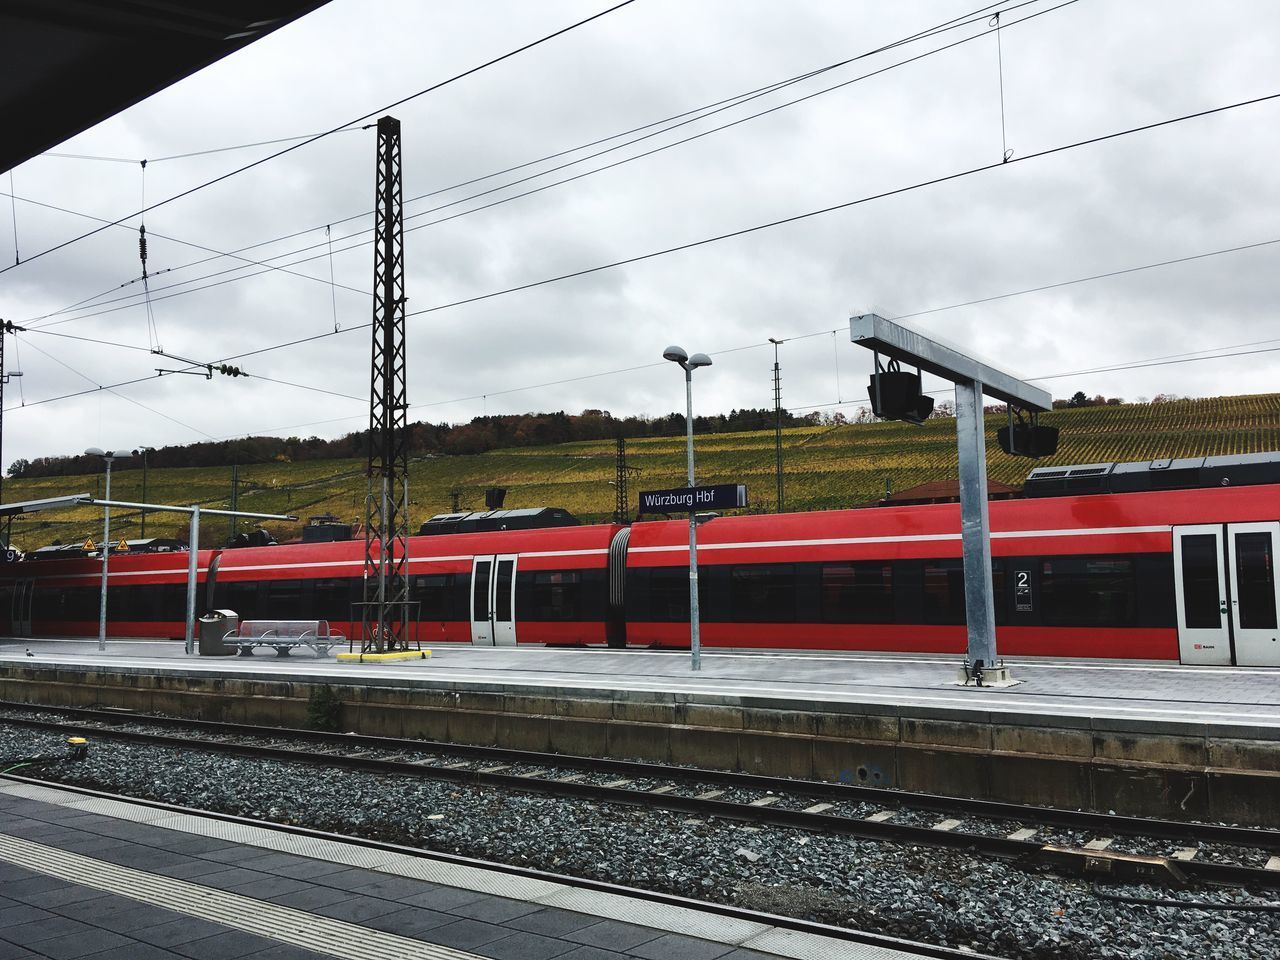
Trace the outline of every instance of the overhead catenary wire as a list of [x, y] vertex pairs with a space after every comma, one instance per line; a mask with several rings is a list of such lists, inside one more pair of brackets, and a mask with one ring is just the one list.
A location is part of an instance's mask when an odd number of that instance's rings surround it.
[[[1273, 93], [1173, 117], [1051, 147], [1003, 162], [989, 163], [771, 221], [538, 280], [516, 285], [406, 313], [406, 318], [421, 316], [517, 293], [697, 248], [851, 208], [877, 200], [955, 181], [997, 169], [1004, 169], [1060, 153], [1227, 112], [1280, 99], [1280, 93]], [[330, 331], [220, 358], [215, 363], [232, 361], [368, 328], [371, 322], [345, 328], [337, 333]], [[28, 407], [79, 396], [82, 392], [32, 402]], [[139, 382], [136, 378], [119, 385]]]
[[[1250, 99], [1175, 117], [1049, 148], [1006, 161], [985, 164], [822, 208], [710, 237], [595, 266], [446, 303], [408, 313], [406, 318], [479, 302], [640, 262], [793, 223], [871, 202], [968, 177], [1082, 147], [1274, 100], [1280, 97], [1278, 93]], [[162, 299], [217, 287], [235, 280], [233, 278], [190, 290], [169, 294]], [[85, 316], [99, 316], [129, 307], [125, 305], [98, 311]], [[319, 257], [310, 257], [288, 264], [293, 266]], [[368, 324], [346, 328], [350, 330], [365, 329]], [[291, 341], [280, 346], [292, 346]]]
[[[692, 122], [704, 119], [731, 107], [738, 106], [806, 79], [826, 73], [837, 68], [904, 45], [908, 43], [981, 21], [987, 15], [983, 12], [1001, 4], [996, 3], [985, 5], [972, 12], [937, 25], [863, 53], [845, 59], [747, 92], [743, 94], [678, 114], [660, 121], [651, 123], [532, 161], [528, 161], [502, 170], [420, 195], [405, 201], [405, 205], [462, 187], [570, 154], [638, 132], [675, 121], [680, 121], [655, 132], [578, 159], [461, 199], [410, 215], [409, 220], [448, 208], [549, 174], [573, 165], [631, 145], [654, 136], [671, 131]], [[849, 85], [949, 49], [962, 43], [966, 43], [980, 38], [983, 34], [979, 33], [965, 39], [888, 66], [864, 75], [750, 115], [740, 119], [630, 157], [509, 197], [504, 198], [469, 210], [410, 228], [415, 230], [445, 222], [485, 210], [602, 172], [702, 138], [785, 108], [806, 101]], [[372, 211], [335, 221], [325, 226], [327, 241], [317, 244], [313, 244], [267, 258], [261, 262], [238, 258], [271, 269], [285, 269], [271, 265], [269, 261], [297, 255], [326, 245], [328, 254], [332, 258], [332, 243], [328, 240], [330, 227], [372, 215]], [[78, 302], [70, 306], [26, 321], [32, 323], [65, 313], [112, 293], [117, 287]], [[313, 232], [317, 227], [304, 230], [241, 248], [225, 255], [232, 256], [254, 248], [294, 238]], [[159, 289], [170, 289], [235, 272], [244, 268], [233, 267], [202, 277], [181, 281]], [[1079, 0], [1067, 0], [1049, 9], [1014, 22], [1018, 24], [1077, 2]], [[190, 262], [171, 269], [176, 271], [214, 261], [221, 257], [215, 252], [214, 256]], [[1025, 0], [1008, 8], [1006, 12], [1035, 4], [1045, 0]], [[368, 229], [347, 234], [340, 238], [339, 242], [368, 234]], [[367, 245], [367, 241], [340, 248], [337, 252], [341, 253]], [[311, 257], [288, 264], [292, 266], [318, 259], [318, 257]], [[262, 275], [263, 270], [234, 280], [236, 281]], [[109, 303], [132, 299], [135, 295], [104, 302]], [[305, 274], [298, 274], [285, 270], [293, 275], [316, 279]], [[197, 288], [193, 292], [210, 288], [206, 286]]]
[[[44, 249], [27, 259], [29, 263], [95, 235], [111, 226], [196, 193], [292, 152], [351, 126], [355, 125], [417, 98], [437, 90], [548, 42], [630, 5], [636, 0], [621, 0], [610, 7], [452, 76], [384, 106], [266, 156], [248, 163], [163, 199], [142, 210], [133, 212], [78, 236]], [[0, 269], [0, 275], [15, 268], [16, 265]]]
[[35, 350], [61, 366], [95, 386], [94, 390], [81, 392], [86, 393], [108, 392], [112, 395], [210, 440], [216, 439], [208, 433], [181, 420], [122, 393], [118, 389], [119, 385], [106, 386], [98, 383], [91, 377], [52, 354], [43, 350], [34, 344], [30, 344], [31, 348]]
[[[240, 256], [238, 251], [220, 252], [201, 244], [152, 231], [150, 235], [154, 238], [217, 254], [209, 259], [233, 258], [242, 260], [247, 266], [260, 266], [267, 269], [262, 272], [277, 271], [303, 279], [325, 284], [332, 283], [335, 288], [359, 294], [366, 297], [370, 295], [369, 291], [308, 274], [292, 271], [284, 267]], [[94, 215], [17, 195], [16, 200], [38, 207], [119, 227], [132, 232], [132, 228]], [[39, 326], [38, 322], [82, 307], [109, 294], [139, 282], [141, 278], [134, 278], [123, 283], [117, 284], [108, 290], [55, 311], [34, 318], [33, 330]], [[133, 294], [112, 302], [131, 301], [120, 309], [128, 309], [136, 305], [140, 294]], [[153, 277], [171, 272], [181, 267], [150, 272]], [[68, 319], [84, 319], [92, 315], [82, 315]], [[233, 272], [244, 267], [235, 267], [222, 272]], [[170, 287], [158, 287], [158, 292]], [[43, 326], [56, 325], [52, 323]]]
[[[204, 156], [250, 148], [311, 139], [326, 135], [323, 133], [315, 134], [298, 135], [204, 149], [166, 156], [149, 158], [150, 164]], [[38, 156], [56, 158], [134, 164], [139, 163], [141, 159], [47, 151]], [[368, 129], [369, 125], [362, 125], [333, 130], [328, 133], [350, 132]]]

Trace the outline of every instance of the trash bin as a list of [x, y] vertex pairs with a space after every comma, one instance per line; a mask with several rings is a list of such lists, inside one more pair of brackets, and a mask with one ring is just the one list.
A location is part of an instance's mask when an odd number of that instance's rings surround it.
[[233, 610], [216, 610], [200, 617], [199, 655], [204, 656], [225, 656], [238, 654], [238, 647], [227, 645], [222, 639], [229, 633], [239, 632], [240, 616]]

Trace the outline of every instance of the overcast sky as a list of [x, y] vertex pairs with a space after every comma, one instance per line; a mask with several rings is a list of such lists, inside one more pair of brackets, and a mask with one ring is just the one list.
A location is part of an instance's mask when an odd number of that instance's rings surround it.
[[[408, 319], [410, 418], [463, 422], [478, 414], [604, 408], [618, 415], [684, 409], [680, 373], [659, 358], [668, 342], [711, 353], [715, 365], [694, 375], [698, 412], [771, 405], [772, 338], [805, 337], [782, 345], [784, 402], [790, 409], [852, 412], [864, 397], [871, 356], [848, 341], [850, 312], [906, 315], [1104, 272], [1279, 238], [1280, 100], [1011, 165], [684, 252]], [[423, 212], [553, 166], [550, 162], [457, 190], [453, 185], [613, 135], [862, 54], [976, 9], [977, 2], [640, 0], [600, 20], [401, 107], [405, 196], [407, 229], [642, 152], [964, 38], [975, 40], [698, 140], [526, 197], [405, 234], [410, 312], [662, 249], [998, 162], [1003, 150], [996, 32], [985, 21], [847, 65], [768, 96], [550, 175], [430, 214]], [[0, 315], [32, 330], [7, 341], [6, 368], [25, 373], [6, 387], [3, 460], [80, 452], [86, 447], [154, 446], [252, 434], [337, 436], [368, 424], [369, 333], [366, 328], [235, 361], [250, 374], [322, 387], [349, 399], [257, 380], [162, 376], [110, 391], [94, 389], [181, 365], [152, 355], [145, 304], [138, 284], [115, 289], [140, 275], [135, 221], [0, 275]], [[338, 0], [58, 147], [55, 152], [150, 160], [144, 180], [151, 203], [279, 149], [271, 146], [165, 161], [175, 154], [321, 131], [358, 117], [608, 6], [572, 0], [462, 2]], [[147, 215], [151, 280], [156, 338], [169, 354], [204, 362], [335, 330], [371, 320], [371, 246], [375, 132], [340, 132]], [[1014, 160], [1049, 148], [1280, 90], [1280, 6], [1270, 0], [1209, 4], [1164, 0], [1081, 0], [1019, 26], [1015, 21], [1058, 2], [1043, 0], [1005, 13], [1001, 35], [1005, 136]], [[911, 321], [1027, 376], [1040, 376], [1277, 338], [1280, 244], [919, 316]], [[93, 221], [35, 206], [31, 200], [110, 220], [140, 208], [144, 182], [139, 164], [41, 156], [14, 170], [18, 249], [24, 258], [91, 228]], [[1056, 395], [1252, 394], [1277, 390], [1280, 352], [1045, 381]], [[224, 252], [298, 233], [244, 254], [260, 261], [309, 247], [296, 276], [222, 259], [178, 269], [212, 255], [157, 234]], [[2, 211], [0, 265], [14, 261], [8, 211]], [[336, 248], [355, 248], [327, 257], [326, 223]]]

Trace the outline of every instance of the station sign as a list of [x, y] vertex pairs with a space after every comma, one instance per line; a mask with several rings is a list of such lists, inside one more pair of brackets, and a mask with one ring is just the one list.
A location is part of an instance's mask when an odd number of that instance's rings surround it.
[[691, 512], [701, 510], [736, 509], [748, 506], [746, 486], [741, 484], [719, 484], [714, 485], [687, 487], [654, 491], [642, 491], [639, 495], [639, 511], [640, 515]]

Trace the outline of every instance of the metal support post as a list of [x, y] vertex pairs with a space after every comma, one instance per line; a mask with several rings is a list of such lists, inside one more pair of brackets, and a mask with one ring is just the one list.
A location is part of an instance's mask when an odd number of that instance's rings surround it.
[[[98, 646], [99, 652], [104, 652], [106, 648], [106, 629], [108, 573], [110, 546], [110, 506], [104, 506], [104, 529], [103, 538], [100, 546], [102, 561]], [[110, 500], [111, 473], [112, 459], [106, 457], [105, 478], [105, 500]]]
[[995, 669], [997, 656], [994, 621], [992, 564], [990, 544], [985, 435], [983, 416], [983, 383], [972, 381], [957, 381], [955, 387], [962, 544], [965, 575], [964, 581], [968, 643], [967, 663], [970, 668], [980, 665], [988, 675]]
[[200, 520], [200, 506], [193, 505], [190, 518], [188, 552], [188, 568], [185, 634], [185, 652], [189, 655], [194, 654], [194, 633], [196, 597], [198, 586], [198, 563]]
[[[697, 558], [697, 523], [694, 509], [691, 505], [689, 516], [689, 569], [690, 603], [691, 659], [691, 669], [699, 672], [701, 663], [700, 646], [700, 626], [699, 593]], [[686, 367], [687, 419], [688, 487], [693, 488], [695, 484], [693, 437], [693, 415], [691, 382], [693, 369]]]
[[365, 526], [364, 591], [361, 606], [361, 652], [380, 652], [408, 647], [405, 622], [409, 608], [408, 561], [408, 484], [405, 307], [400, 121], [387, 115], [378, 120], [375, 235], [374, 242], [374, 321], [372, 325], [371, 379]]
[[775, 346], [775, 361], [773, 369], [773, 385], [775, 408], [775, 453], [776, 475], [776, 497], [777, 503], [776, 512], [784, 512], [785, 508], [782, 437], [781, 439], [782, 421], [780, 367], [778, 353], [778, 347], [784, 341], [770, 338], [770, 342]]

